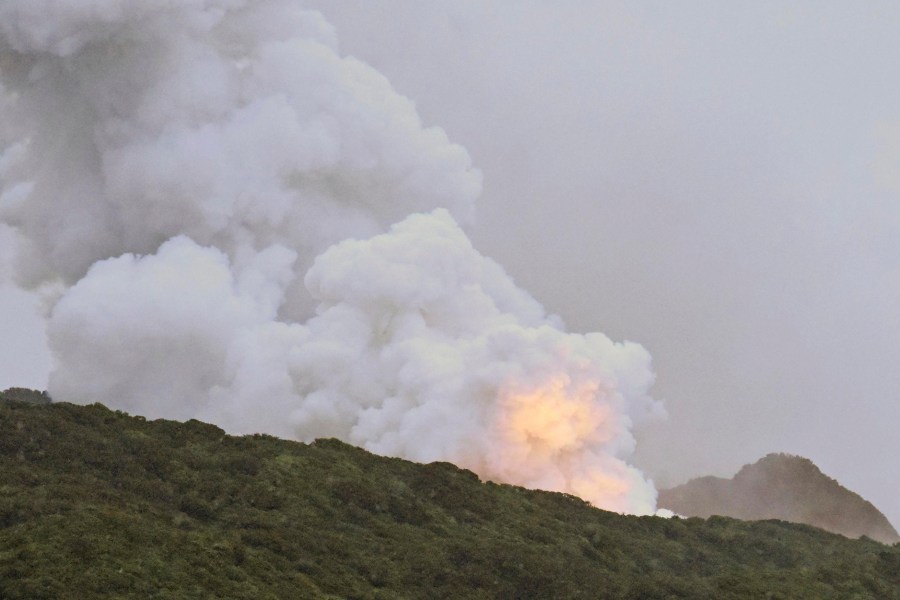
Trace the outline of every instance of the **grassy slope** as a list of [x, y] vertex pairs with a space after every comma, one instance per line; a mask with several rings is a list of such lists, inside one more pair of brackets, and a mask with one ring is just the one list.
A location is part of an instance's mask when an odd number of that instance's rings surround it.
[[724, 518], [671, 520], [622, 516], [592, 508], [574, 497], [481, 482], [473, 474], [445, 463], [423, 465], [373, 455], [331, 439], [308, 445], [262, 436], [230, 437], [214, 426], [195, 422], [147, 421], [96, 405], [88, 407], [0, 402], [0, 598], [717, 598], [855, 598], [900, 599], [900, 544], [890, 547], [867, 540], [851, 540], [806, 526], [773, 521], [747, 523]]

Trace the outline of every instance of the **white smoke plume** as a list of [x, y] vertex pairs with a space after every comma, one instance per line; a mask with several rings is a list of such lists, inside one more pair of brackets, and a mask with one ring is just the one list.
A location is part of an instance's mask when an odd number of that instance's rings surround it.
[[334, 33], [322, 16], [289, 0], [67, 0], [7, 0], [0, 6], [1, 220], [18, 231], [17, 277], [23, 285], [57, 284], [64, 291], [52, 311], [48, 333], [57, 366], [50, 379], [50, 394], [60, 400], [106, 404], [153, 417], [205, 419], [238, 433], [262, 431], [302, 440], [333, 435], [376, 452], [422, 461], [449, 460], [494, 480], [577, 494], [604, 508], [645, 514], [655, 509], [654, 486], [625, 461], [632, 450], [631, 422], [660, 409], [646, 393], [653, 380], [649, 356], [638, 344], [615, 344], [601, 334], [572, 335], [490, 260], [477, 253], [457, 223], [470, 221], [481, 181], [466, 152], [435, 128], [423, 128], [411, 102], [396, 93], [384, 77], [357, 60], [339, 56]]

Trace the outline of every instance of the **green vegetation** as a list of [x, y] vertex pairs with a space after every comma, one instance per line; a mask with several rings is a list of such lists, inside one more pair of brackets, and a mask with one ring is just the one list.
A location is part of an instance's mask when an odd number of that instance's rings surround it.
[[621, 516], [593, 508], [571, 496], [480, 482], [474, 474], [445, 463], [423, 465], [374, 455], [331, 439], [308, 445], [263, 436], [231, 437], [214, 426], [196, 422], [148, 421], [96, 405], [38, 404], [0, 401], [0, 599], [79, 598], [336, 598], [369, 599], [388, 598], [633, 598], [900, 599], [900, 545], [888, 546], [866, 539], [852, 540], [807, 526], [774, 521], [748, 523], [717, 516], [708, 520]]

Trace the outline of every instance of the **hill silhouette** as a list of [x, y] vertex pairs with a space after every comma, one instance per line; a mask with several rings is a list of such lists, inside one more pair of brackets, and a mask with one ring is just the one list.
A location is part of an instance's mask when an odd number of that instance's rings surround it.
[[665, 598], [900, 599], [900, 547], [846, 538], [807, 526], [774, 521], [751, 523], [716, 516], [709, 520], [623, 516], [594, 508], [576, 497], [479, 481], [475, 474], [446, 463], [419, 464], [378, 456], [335, 440], [321, 440], [309, 445], [261, 435], [234, 437], [204, 422], [150, 421], [97, 405], [44, 404], [0, 400], [0, 599], [160, 598], [311, 599], [540, 598], [661, 599]]
[[752, 465], [746, 465], [731, 479], [712, 477], [701, 477], [671, 489], [659, 491], [659, 505], [682, 515], [706, 518], [715, 514], [746, 520], [779, 519], [792, 522], [808, 524], [853, 538], [864, 536], [886, 543], [900, 542], [900, 537], [888, 520], [875, 506], [825, 474], [810, 460], [802, 457], [779, 453], [767, 455]]

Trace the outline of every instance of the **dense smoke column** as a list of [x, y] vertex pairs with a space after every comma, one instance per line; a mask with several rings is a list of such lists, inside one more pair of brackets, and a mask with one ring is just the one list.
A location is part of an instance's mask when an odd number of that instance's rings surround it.
[[631, 421], [659, 409], [646, 393], [653, 380], [648, 354], [637, 344], [615, 344], [601, 334], [571, 335], [494, 262], [479, 255], [456, 223], [470, 220], [481, 181], [464, 150], [448, 141], [440, 129], [423, 129], [412, 105], [366, 64], [339, 56], [333, 31], [320, 15], [285, 1], [198, 0], [179, 3], [115, 0], [59, 3], [9, 0], [0, 7], [0, 67], [3, 104], [0, 217], [19, 233], [18, 277], [25, 286], [55, 285], [61, 290], [47, 330], [57, 367], [51, 376], [50, 393], [61, 400], [104, 403], [148, 416], [209, 419], [235, 432], [264, 431], [303, 440], [334, 435], [377, 452], [421, 460], [450, 460], [495, 480], [575, 493], [609, 509], [645, 513], [654, 510], [655, 490], [625, 459], [632, 450]]
[[410, 213], [445, 206], [463, 223], [471, 218], [481, 179], [464, 149], [449, 142], [440, 128], [423, 129], [411, 102], [394, 92], [385, 78], [362, 62], [338, 56], [333, 31], [318, 13], [303, 10], [290, 0], [161, 2], [141, 0], [46, 2], [11, 0], [0, 5], [0, 46], [4, 91], [4, 135], [2, 216], [26, 237], [18, 273], [29, 284], [59, 277], [70, 284], [82, 277], [95, 261], [129, 252], [149, 254], [173, 236], [185, 234], [199, 244], [216, 246], [238, 262], [277, 244], [296, 252], [301, 276], [316, 254], [340, 239], [371, 236]]

